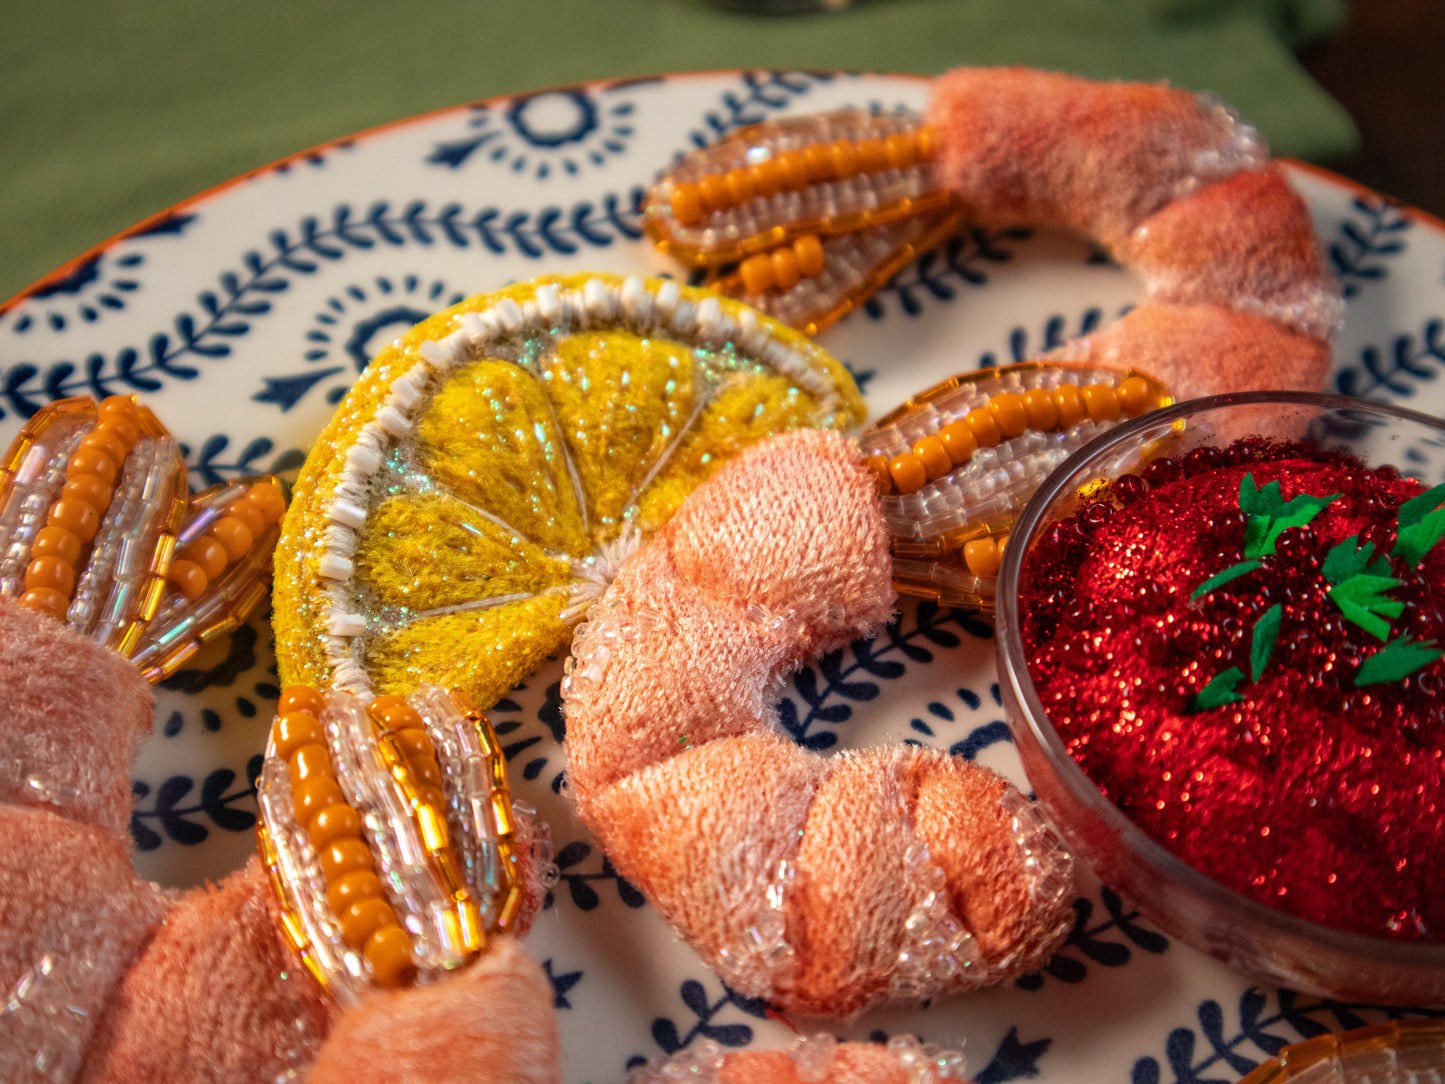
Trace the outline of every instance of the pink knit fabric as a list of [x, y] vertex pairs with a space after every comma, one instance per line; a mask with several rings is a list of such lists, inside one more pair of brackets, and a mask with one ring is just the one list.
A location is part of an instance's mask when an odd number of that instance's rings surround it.
[[0, 802], [54, 809], [68, 817], [100, 826], [128, 844], [131, 801], [129, 767], [141, 739], [149, 733], [152, 698], [150, 687], [134, 668], [118, 654], [79, 635], [60, 622], [22, 607], [13, 599], [0, 596], [0, 674], [5, 722], [0, 728]]
[[900, 987], [910, 917], [928, 896], [930, 876], [940, 877], [951, 914], [967, 919], [984, 955], [1024, 969], [1043, 960], [1066, 928], [1067, 898], [1035, 906], [1026, 862], [999, 798], [1012, 788], [993, 773], [930, 750], [902, 748], [820, 757], [801, 750], [773, 732], [773, 711], [781, 681], [804, 660], [879, 629], [894, 605], [887, 540], [872, 482], [847, 441], [832, 432], [807, 431], [774, 438], [725, 465], [624, 568], [577, 635], [566, 697], [570, 785], [580, 813], [619, 868], [735, 988], [801, 1013], [846, 1015], [885, 1000], [909, 1000], [973, 984], [973, 972], [931, 977], [925, 988]]

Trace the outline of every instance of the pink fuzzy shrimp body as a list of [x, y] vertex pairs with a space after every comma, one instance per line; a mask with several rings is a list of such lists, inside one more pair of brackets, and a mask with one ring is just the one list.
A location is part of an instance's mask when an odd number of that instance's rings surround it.
[[1041, 964], [1069, 928], [1070, 862], [1015, 788], [994, 773], [938, 751], [904, 746], [822, 757], [800, 750], [774, 731], [771, 711], [782, 680], [808, 658], [879, 630], [894, 605], [887, 539], [873, 482], [850, 445], [836, 434], [806, 431], [768, 441], [721, 469], [624, 568], [577, 635], [565, 688], [570, 786], [580, 814], [616, 864], [735, 989], [805, 1015], [847, 1015], [886, 1001], [911, 1001], [999, 980]]

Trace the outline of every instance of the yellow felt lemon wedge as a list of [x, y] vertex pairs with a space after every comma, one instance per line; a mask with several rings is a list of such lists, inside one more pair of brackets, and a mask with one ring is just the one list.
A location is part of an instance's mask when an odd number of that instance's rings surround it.
[[743, 447], [776, 432], [807, 426], [849, 427], [863, 421], [865, 407], [846, 369], [806, 338], [734, 301], [672, 282], [596, 274], [543, 278], [466, 301], [421, 323], [375, 358], [321, 435], [297, 482], [276, 555], [274, 622], [282, 681], [363, 694], [405, 694], [427, 682], [462, 689], [484, 709], [568, 642], [574, 625], [618, 565], [721, 462]]

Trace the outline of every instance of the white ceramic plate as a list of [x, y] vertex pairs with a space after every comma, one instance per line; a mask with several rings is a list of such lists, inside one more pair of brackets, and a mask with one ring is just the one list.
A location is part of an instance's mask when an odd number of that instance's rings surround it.
[[[426, 315], [465, 296], [548, 271], [675, 272], [639, 235], [638, 193], [676, 153], [763, 118], [843, 105], [923, 108], [928, 86], [921, 79], [808, 73], [714, 73], [561, 89], [436, 113], [318, 149], [183, 204], [64, 268], [0, 314], [0, 447], [9, 442], [25, 415], [55, 396], [139, 392], [184, 443], [196, 487], [257, 470], [292, 471], [359, 369], [379, 346]], [[1001, 988], [835, 1025], [837, 1033], [866, 1038], [907, 1031], [966, 1050], [979, 1084], [1019, 1080], [1184, 1084], [1232, 1080], [1302, 1036], [1383, 1019], [1384, 1011], [1257, 988], [1137, 918], [1134, 906], [1094, 883], [1077, 903], [1077, 930], [1046, 970]], [[708, 1036], [727, 1047], [786, 1045], [791, 1027], [726, 989], [615, 872], [554, 791], [563, 767], [558, 661], [490, 713], [509, 748], [514, 793], [538, 806], [552, 828], [563, 876], [527, 943], [555, 984], [568, 1083], [621, 1081], [629, 1064]], [[852, 368], [876, 413], [950, 373], [1031, 355], [1117, 315], [1136, 295], [1130, 279], [1074, 238], [1015, 231], [972, 235], [904, 270], [866, 309], [827, 332], [822, 342]], [[155, 734], [135, 767], [137, 864], [144, 875], [178, 885], [221, 876], [252, 852], [255, 806], [251, 788], [277, 690], [268, 626], [261, 620], [159, 691]], [[894, 632], [802, 672], [781, 712], [791, 734], [813, 750], [903, 740], [932, 743], [986, 761], [1022, 781], [999, 705], [989, 625], [973, 618], [910, 604]], [[1445, 228], [1323, 173], [1292, 168], [1349, 298], [1333, 383], [1338, 390], [1440, 413], [1445, 404]]]

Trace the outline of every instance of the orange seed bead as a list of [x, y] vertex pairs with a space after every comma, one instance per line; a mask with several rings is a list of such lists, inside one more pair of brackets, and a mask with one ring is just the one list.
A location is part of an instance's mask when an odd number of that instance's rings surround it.
[[1000, 556], [997, 544], [991, 536], [966, 542], [963, 548], [964, 559], [967, 566], [976, 576], [995, 576], [1000, 566]]
[[1129, 377], [1122, 382], [1117, 391], [1123, 411], [1130, 418], [1136, 417], [1148, 410], [1152, 404], [1152, 394], [1149, 382], [1138, 375]]
[[770, 256], [774, 281], [778, 290], [784, 292], [793, 288], [800, 280], [798, 261], [791, 247], [783, 247], [773, 251]]
[[935, 481], [949, 473], [954, 464], [948, 451], [941, 438], [936, 435], [929, 435], [915, 442], [912, 449], [915, 456], [922, 462], [930, 482]]
[[311, 686], [303, 685], [291, 685], [282, 690], [279, 698], [277, 712], [282, 715], [294, 712], [304, 712], [318, 718], [325, 706], [325, 698], [323, 694]]
[[287, 760], [293, 785], [314, 777], [334, 777], [334, 770], [332, 766], [329, 752], [324, 744], [316, 741], [298, 746]]
[[750, 165], [751, 182], [755, 193], [758, 197], [767, 198], [777, 194], [785, 187], [786, 177], [777, 159], [766, 159]]
[[421, 757], [435, 758], [435, 750], [432, 740], [426, 731], [419, 727], [398, 730], [393, 736], [398, 747], [408, 758]]
[[319, 851], [337, 840], [349, 838], [360, 839], [362, 834], [362, 820], [360, 814], [352, 807], [343, 803], [339, 803], [324, 808], [311, 819], [305, 828], [314, 847]]
[[109, 485], [114, 485], [119, 473], [118, 461], [101, 449], [82, 447], [77, 448], [66, 465], [66, 477], [71, 478], [80, 475], [97, 475]]
[[917, 130], [915, 136], [916, 155], [918, 161], [929, 161], [937, 154], [937, 133], [933, 127], [926, 125], [922, 125]]
[[209, 529], [208, 534], [222, 545], [230, 562], [243, 558], [254, 542], [254, 536], [244, 522], [232, 516], [225, 516], [213, 523]]
[[140, 429], [133, 417], [117, 413], [100, 416], [96, 426], [96, 431], [103, 431], [115, 437], [123, 446], [126, 452], [132, 450], [139, 437]]
[[795, 191], [806, 187], [810, 179], [809, 167], [806, 153], [801, 150], [792, 150], [780, 155], [776, 160], [786, 190]]
[[997, 424], [1003, 437], [1009, 439], [1019, 436], [1028, 429], [1028, 414], [1022, 395], [1010, 392], [997, 395], [991, 398], [987, 405]]
[[773, 263], [768, 253], [759, 253], [745, 259], [739, 266], [739, 273], [743, 282], [745, 292], [749, 294], [758, 294], [766, 291], [773, 286]]
[[132, 397], [123, 395], [105, 396], [97, 405], [97, 417], [116, 416], [134, 418], [137, 412], [137, 403]]
[[83, 501], [62, 497], [50, 509], [47, 515], [47, 524], [65, 529], [76, 535], [82, 542], [87, 543], [94, 539], [100, 524], [100, 513], [91, 505]]
[[911, 165], [916, 159], [916, 142], [913, 133], [904, 131], [894, 133], [886, 137], [884, 141], [889, 167], [896, 169], [904, 169]]
[[58, 558], [73, 566], [77, 564], [81, 555], [82, 545], [80, 538], [70, 531], [61, 526], [47, 526], [40, 529], [31, 550], [32, 557], [49, 556]]
[[177, 559], [172, 562], [167, 572], [167, 580], [189, 601], [194, 601], [204, 594], [210, 582], [203, 569], [194, 563], [183, 559]]
[[417, 757], [410, 759], [409, 764], [413, 776], [419, 785], [431, 787], [441, 787], [442, 777], [439, 765], [434, 757]]
[[1059, 417], [1059, 406], [1046, 388], [1033, 388], [1024, 393], [1023, 398], [1031, 427], [1041, 431], [1050, 431], [1058, 425]]
[[800, 273], [809, 278], [819, 276], [825, 265], [825, 254], [821, 240], [815, 235], [807, 234], [796, 239], [792, 247], [797, 260]]
[[1053, 397], [1059, 409], [1059, 428], [1068, 429], [1083, 419], [1088, 413], [1077, 385], [1065, 384], [1053, 389]]
[[389, 730], [399, 731], [410, 728], [417, 728], [423, 725], [419, 714], [401, 696], [389, 695], [376, 698], [368, 704], [368, 713]]
[[123, 462], [126, 457], [128, 450], [121, 440], [113, 433], [105, 430], [93, 430], [80, 441], [79, 449], [90, 448], [103, 452], [117, 463]]
[[886, 168], [888, 164], [888, 155], [883, 139], [876, 137], [859, 140], [855, 145], [859, 172], [872, 173], [880, 171]]
[[699, 179], [697, 183], [700, 198], [705, 211], [712, 212], [725, 209], [730, 206], [730, 196], [723, 175], [717, 174], [708, 174]]
[[855, 146], [849, 139], [839, 139], [829, 145], [829, 157], [833, 176], [839, 179], [845, 179], [856, 175], [859, 171], [858, 155]]
[[735, 168], [727, 172], [724, 176], [724, 181], [727, 187], [732, 204], [736, 206], [744, 204], [751, 200], [755, 193], [751, 173], [747, 168]]
[[294, 709], [277, 716], [273, 724], [272, 738], [276, 754], [288, 763], [296, 750], [309, 745], [325, 745], [325, 730], [316, 715], [306, 710]]
[[1096, 422], [1117, 420], [1120, 416], [1122, 409], [1118, 395], [1111, 386], [1102, 384], [1090, 384], [1079, 390], [1090, 418]]
[[811, 144], [801, 150], [807, 170], [808, 181], [825, 181], [832, 178], [832, 160], [828, 144]]
[[938, 435], [947, 450], [952, 461], [956, 466], [967, 462], [978, 448], [978, 442], [971, 428], [966, 421], [960, 419], [950, 423], [942, 428]]
[[223, 546], [214, 539], [206, 535], [201, 535], [179, 551], [178, 558], [193, 563], [201, 569], [209, 580], [214, 580], [224, 572], [229, 560]]
[[885, 495], [893, 491], [892, 479], [888, 467], [888, 460], [886, 456], [879, 454], [870, 456], [865, 461], [865, 465], [874, 478], [878, 495]]
[[697, 185], [687, 182], [674, 184], [669, 200], [670, 206], [677, 221], [684, 226], [695, 226], [702, 222], [705, 216], [701, 198]]
[[62, 497], [83, 501], [103, 513], [109, 507], [113, 494], [113, 487], [97, 475], [77, 474], [65, 482], [62, 491]]
[[322, 809], [345, 801], [344, 796], [339, 784], [335, 778], [330, 776], [318, 776], [293, 784], [293, 797], [296, 821], [301, 824], [309, 823]]
[[23, 593], [20, 598], [21, 604], [27, 608], [64, 621], [70, 604], [69, 596], [49, 588], [36, 588]]
[[240, 520], [246, 527], [253, 537], [258, 537], [263, 534], [268, 524], [264, 516], [258, 507], [242, 498], [230, 502], [225, 508], [226, 514]]
[[359, 870], [370, 870], [375, 868], [374, 858], [367, 844], [358, 838], [348, 838], [335, 841], [318, 851], [323, 873], [329, 883], [349, 873]]
[[268, 525], [279, 521], [286, 511], [286, 499], [283, 492], [279, 486], [270, 482], [260, 482], [250, 486], [243, 499], [260, 510]]
[[903, 453], [889, 460], [889, 472], [898, 491], [904, 495], [916, 492], [927, 483], [927, 471], [920, 459], [912, 453]]
[[1003, 437], [994, 415], [985, 406], [969, 412], [963, 419], [969, 426], [980, 447], [992, 447], [997, 445]]
[[27, 590], [44, 589], [56, 591], [68, 598], [73, 594], [77, 575], [73, 566], [57, 557], [51, 556], [40, 556], [32, 559], [26, 569], [24, 576], [24, 585]]
[[414, 975], [416, 968], [411, 956], [409, 935], [398, 925], [387, 925], [376, 931], [366, 943], [363, 953], [372, 967], [378, 981], [383, 987], [394, 987], [402, 985]]
[[392, 907], [385, 899], [378, 897], [368, 897], [351, 902], [338, 917], [345, 940], [355, 947], [365, 946], [371, 935], [384, 926], [397, 924], [397, 917]]
[[333, 913], [339, 915], [352, 903], [365, 898], [382, 897], [383, 887], [379, 878], [374, 870], [356, 870], [329, 884], [327, 891], [327, 903]]

